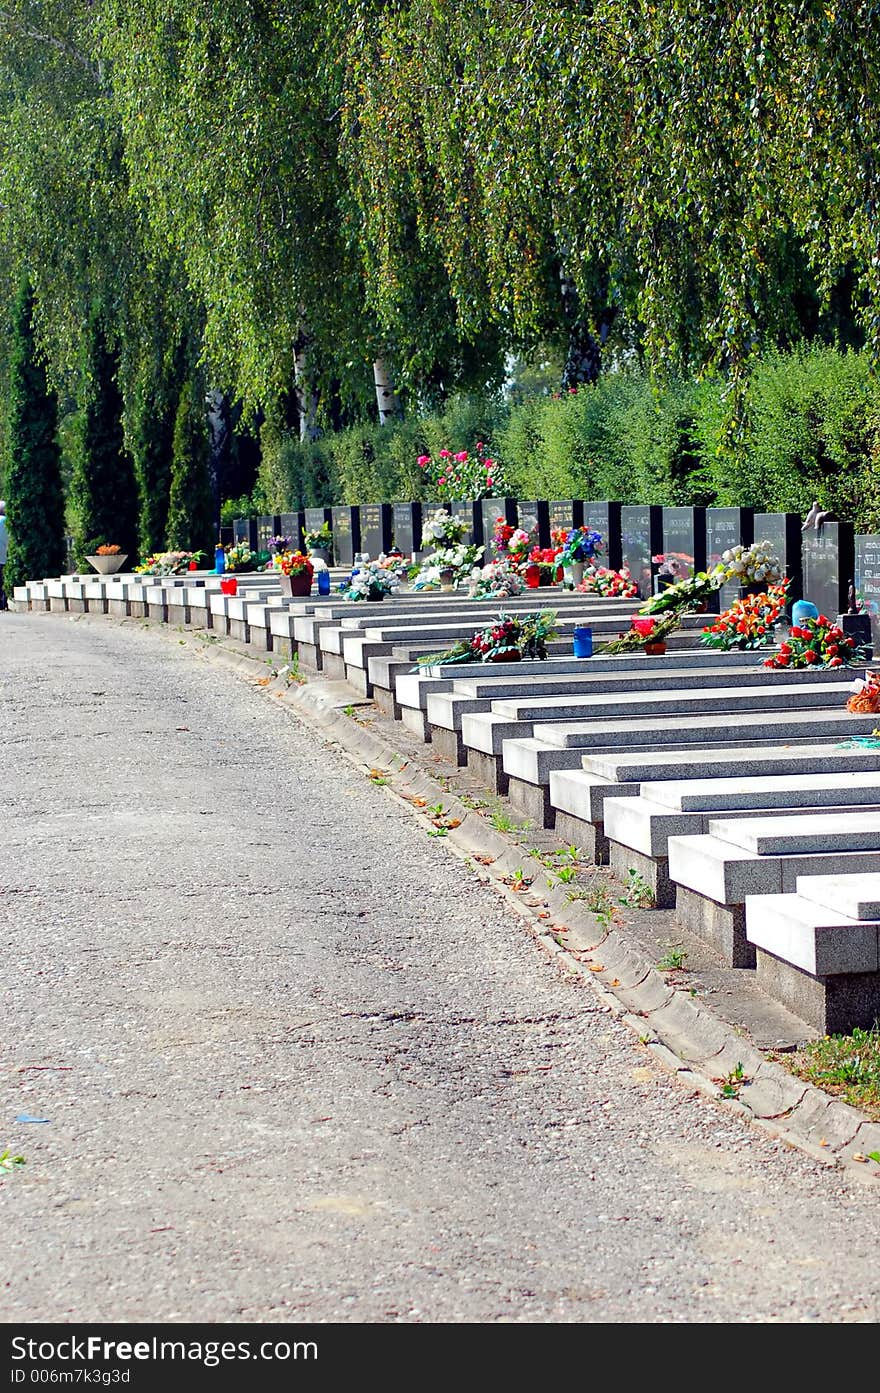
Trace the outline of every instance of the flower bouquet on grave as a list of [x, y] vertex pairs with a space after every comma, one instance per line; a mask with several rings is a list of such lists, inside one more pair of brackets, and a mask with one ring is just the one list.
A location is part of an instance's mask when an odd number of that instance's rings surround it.
[[544, 548], [536, 546], [529, 552], [528, 564], [525, 568], [526, 585], [531, 587], [552, 585], [555, 581], [561, 577], [561, 569], [558, 563], [559, 551], [556, 547]]
[[853, 685], [853, 693], [846, 702], [847, 710], [855, 714], [880, 714], [880, 672], [872, 672], [868, 671], [864, 680], [856, 679]]
[[396, 571], [376, 561], [359, 565], [339, 588], [345, 599], [353, 601], [380, 601], [399, 588], [400, 580]]
[[[473, 544], [465, 544], [462, 539], [466, 530], [465, 524], [442, 509], [438, 509], [426, 524], [422, 542], [422, 549], [435, 548], [421, 564], [409, 572], [415, 590], [431, 589], [447, 583], [454, 587], [469, 578], [476, 563], [482, 557], [484, 548]], [[446, 573], [445, 578], [441, 579], [441, 573]]]
[[314, 565], [310, 558], [299, 551], [287, 551], [275, 555], [275, 567], [280, 572], [281, 582], [281, 591], [282, 595], [303, 597], [310, 595], [314, 573]]
[[168, 551], [148, 556], [135, 570], [136, 574], [159, 576], [167, 576], [187, 573], [193, 562], [198, 563], [204, 556], [204, 552], [174, 551]]
[[522, 593], [525, 587], [525, 583], [518, 571], [503, 559], [491, 563], [481, 568], [475, 568], [471, 575], [468, 588], [468, 594], [470, 599], [498, 599], [514, 597]]
[[419, 657], [415, 671], [424, 666], [456, 664], [468, 662], [516, 661], [523, 657], [535, 659], [546, 659], [546, 643], [556, 636], [556, 613], [552, 611], [542, 611], [513, 617], [501, 612], [487, 627], [477, 631], [469, 638], [458, 642], [443, 652]]
[[835, 668], [865, 663], [867, 656], [866, 650], [844, 633], [841, 627], [823, 615], [804, 620], [800, 625], [792, 626], [788, 639], [781, 644], [778, 652], [763, 660], [763, 666], [774, 669]]
[[379, 565], [393, 572], [401, 581], [405, 580], [410, 569], [410, 563], [400, 551], [392, 549], [389, 553], [381, 552], [377, 559]]
[[710, 572], [696, 572], [672, 583], [645, 602], [640, 611], [644, 615], [656, 615], [673, 612], [682, 616], [687, 612], [699, 610], [728, 578], [727, 567], [720, 561]]
[[700, 642], [706, 646], [725, 651], [736, 649], [756, 649], [767, 646], [773, 642], [773, 628], [783, 614], [790, 582], [785, 577], [762, 593], [747, 595], [737, 600], [708, 627], [703, 630]]
[[427, 492], [446, 501], [461, 499], [477, 500], [506, 494], [508, 485], [502, 464], [488, 456], [482, 442], [478, 442], [474, 457], [467, 451], [452, 452], [447, 449], [440, 450], [436, 460], [429, 454], [419, 456], [417, 462], [423, 473]]
[[509, 551], [509, 543], [514, 533], [517, 529], [502, 516], [498, 516], [494, 522], [494, 530], [492, 541], [493, 550], [500, 556], [505, 556]]
[[518, 527], [511, 531], [507, 547], [507, 555], [511, 565], [517, 568], [522, 568], [528, 564], [530, 551], [533, 547], [535, 542], [535, 531], [526, 531], [522, 528]]
[[445, 508], [438, 508], [425, 523], [421, 545], [422, 550], [427, 551], [431, 549], [446, 549], [461, 543], [467, 529], [465, 523], [451, 514]]
[[259, 558], [257, 553], [252, 550], [246, 542], [237, 542], [225, 548], [225, 572], [236, 572], [243, 573], [255, 571], [258, 566]]
[[[664, 651], [667, 636], [680, 625], [680, 615], [674, 611], [658, 617], [639, 615], [633, 617], [630, 629], [597, 649], [597, 653], [603, 655], [622, 654], [636, 652], [640, 649], [647, 651]], [[658, 650], [658, 645], [662, 645], [662, 649]]]
[[305, 530], [303, 534], [303, 544], [307, 551], [316, 550], [320, 552], [326, 552], [329, 558], [332, 554], [332, 532], [329, 524], [325, 521], [318, 530]]
[[722, 552], [721, 561], [727, 569], [727, 582], [736, 581], [742, 586], [759, 585], [772, 586], [783, 580], [783, 569], [779, 560], [772, 552], [772, 544], [767, 540], [760, 540], [747, 547], [739, 545]]
[[281, 535], [269, 538], [268, 545], [268, 549], [273, 565], [277, 566], [277, 558], [283, 554], [292, 551], [294, 548], [293, 538]]
[[618, 571], [603, 567], [595, 567], [585, 571], [583, 581], [575, 588], [582, 593], [592, 593], [609, 598], [633, 598], [639, 595], [638, 587], [632, 579], [628, 567], [623, 567]]
[[576, 563], [584, 564], [592, 561], [603, 549], [603, 537], [598, 531], [585, 527], [577, 527], [569, 530], [561, 543], [557, 540], [560, 534], [555, 532], [553, 539], [556, 546], [559, 562], [564, 568]]

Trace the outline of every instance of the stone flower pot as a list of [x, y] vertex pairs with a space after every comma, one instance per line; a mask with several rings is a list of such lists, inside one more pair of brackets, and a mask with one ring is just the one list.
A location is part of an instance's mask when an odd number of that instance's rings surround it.
[[119, 553], [111, 555], [89, 555], [86, 559], [96, 572], [102, 575], [109, 575], [114, 574], [120, 570], [127, 559], [127, 554]]

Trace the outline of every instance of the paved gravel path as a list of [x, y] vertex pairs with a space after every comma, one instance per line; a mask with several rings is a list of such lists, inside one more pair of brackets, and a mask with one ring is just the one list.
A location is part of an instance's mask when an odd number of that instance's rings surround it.
[[[28, 1165], [2, 1181], [2, 1320], [640, 1321], [877, 1320], [880, 1192], [780, 1146], [666, 1076], [586, 987], [563, 980], [497, 898], [385, 796], [258, 692], [152, 632], [50, 616], [0, 617], [0, 751], [5, 809], [0, 824], [3, 1094], [0, 1142], [26, 1154]], [[47, 1125], [14, 1121], [22, 1113], [50, 1119]]]

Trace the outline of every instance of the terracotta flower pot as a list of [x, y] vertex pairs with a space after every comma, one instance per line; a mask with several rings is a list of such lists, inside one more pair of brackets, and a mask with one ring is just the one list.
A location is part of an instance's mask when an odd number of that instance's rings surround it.
[[521, 660], [522, 655], [520, 650], [516, 648], [500, 649], [488, 656], [488, 661], [495, 662], [516, 662]]
[[659, 656], [665, 654], [667, 646], [665, 641], [656, 641], [646, 643], [644, 647], [645, 654], [649, 656]]

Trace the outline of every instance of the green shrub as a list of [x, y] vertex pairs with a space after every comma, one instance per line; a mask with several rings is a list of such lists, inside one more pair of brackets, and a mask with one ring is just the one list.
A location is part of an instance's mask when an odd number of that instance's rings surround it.
[[418, 498], [424, 494], [416, 461], [419, 453], [473, 448], [480, 439], [505, 463], [514, 493], [523, 498], [603, 498], [674, 505], [751, 505], [761, 510], [805, 512], [814, 498], [863, 530], [880, 529], [880, 392], [866, 354], [818, 346], [789, 353], [774, 353], [754, 364], [741, 435], [733, 446], [728, 439], [726, 389], [722, 379], [657, 381], [637, 367], [612, 372], [572, 394], [534, 395], [512, 404], [495, 397], [456, 397], [440, 411], [422, 413], [390, 426], [361, 425], [306, 444], [280, 433], [272, 476], [272, 506], [277, 512], [304, 505]]

